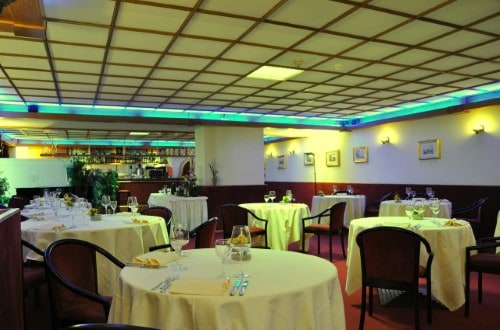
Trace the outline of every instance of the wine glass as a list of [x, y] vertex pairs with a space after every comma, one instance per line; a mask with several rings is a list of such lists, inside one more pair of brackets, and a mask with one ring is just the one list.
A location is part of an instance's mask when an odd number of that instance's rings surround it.
[[[180, 259], [182, 256], [182, 247], [189, 243], [189, 231], [186, 224], [183, 222], [174, 222], [171, 227], [170, 239], [170, 243], [172, 247], [177, 253]], [[187, 269], [187, 267], [178, 262], [172, 266], [174, 271], [182, 271]]]
[[136, 196], [129, 196], [127, 200], [127, 205], [130, 209], [132, 213], [132, 216], [135, 216], [137, 211], [138, 211], [138, 204]]
[[59, 199], [61, 192], [62, 194], [62, 189], [60, 188], [56, 188], [56, 192], [55, 190], [56, 197], [58, 197]]
[[347, 190], [349, 195], [352, 195], [353, 190], [351, 185], [347, 185]]
[[249, 250], [251, 246], [251, 239], [250, 232], [248, 226], [244, 225], [237, 225], [233, 227], [230, 242], [231, 250], [238, 252], [239, 256], [240, 268], [240, 272], [235, 274], [234, 277], [240, 277], [240, 278], [249, 276], [249, 274], [243, 272], [243, 254]]
[[437, 215], [438, 215], [440, 211], [440, 207], [439, 200], [438, 198], [430, 198], [430, 208], [432, 212], [433, 213], [435, 218], [437, 219]]
[[410, 199], [411, 194], [412, 190], [412, 188], [408, 186], [405, 188], [406, 196], [407, 194], [407, 199]]
[[425, 211], [424, 202], [421, 200], [416, 200], [414, 204], [414, 212], [416, 212], [417, 213], [419, 218], [422, 219], [423, 215]]
[[269, 194], [265, 194], [264, 196], [264, 200], [266, 204], [268, 203], [270, 199], [270, 195]]
[[222, 273], [216, 276], [216, 278], [223, 279], [227, 279], [228, 277], [225, 271], [225, 263], [226, 259], [230, 256], [231, 251], [229, 241], [230, 243], [230, 239], [217, 239], [215, 242], [215, 251], [217, 255], [222, 261]]
[[101, 202], [102, 206], [105, 208], [104, 213], [105, 214], [107, 214], [107, 209], [109, 205], [110, 207], [110, 196], [108, 195], [102, 195]]
[[269, 191], [269, 197], [272, 203], [273, 203], [275, 198], [276, 198], [276, 192], [274, 191]]
[[332, 195], [335, 195], [337, 192], [337, 185], [333, 185], [332, 188]]
[[414, 206], [412, 205], [406, 205], [405, 210], [406, 215], [408, 216], [410, 220], [411, 220], [414, 208]]
[[111, 202], [110, 200], [110, 206], [113, 212], [114, 215], [116, 212], [117, 205], [117, 201], [116, 200], [112, 200]]

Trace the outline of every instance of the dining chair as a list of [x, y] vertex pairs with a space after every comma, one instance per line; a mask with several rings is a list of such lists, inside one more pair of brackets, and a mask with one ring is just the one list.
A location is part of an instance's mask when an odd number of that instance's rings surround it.
[[465, 304], [465, 316], [469, 317], [470, 293], [470, 272], [477, 272], [478, 288], [478, 303], [482, 303], [482, 274], [485, 273], [500, 275], [500, 254], [495, 252], [500, 245], [500, 236], [496, 237], [487, 237], [479, 239], [479, 245], [471, 246], [467, 247], [466, 250], [465, 273], [466, 271], [465, 288], [466, 301]]
[[166, 227], [167, 227], [167, 231], [170, 235], [170, 231], [172, 216], [172, 212], [168, 207], [158, 206], [153, 206], [145, 209], [139, 213], [143, 215], [156, 216], [162, 217], [165, 221]]
[[18, 208], [22, 210], [29, 202], [23, 197], [18, 195], [14, 195], [9, 199], [8, 206], [10, 208]]
[[[27, 260], [26, 262], [23, 262], [23, 292], [25, 297], [28, 294], [30, 290], [34, 291], [35, 302], [35, 306], [39, 307], [40, 303], [40, 289], [46, 282], [45, 269], [44, 262], [39, 262], [31, 260]], [[32, 244], [25, 240], [21, 239], [21, 245], [43, 258], [44, 252]]]
[[460, 219], [469, 222], [474, 232], [476, 238], [480, 237], [482, 210], [483, 205], [488, 201], [488, 197], [484, 197], [465, 207], [461, 208], [457, 208], [452, 210], [452, 218]]
[[124, 263], [119, 260], [106, 250], [90, 242], [77, 239], [68, 238], [52, 242], [46, 249], [44, 254], [45, 258], [46, 272], [51, 309], [52, 325], [53, 329], [81, 323], [106, 323], [111, 305], [112, 298], [100, 294], [98, 288], [98, 269], [95, 256], [99, 255], [101, 262], [110, 262], [120, 268], [125, 267]]
[[[249, 210], [236, 204], [224, 204], [221, 209], [221, 215], [223, 230], [223, 235], [226, 239], [231, 237], [233, 226], [238, 225], [248, 225], [250, 231], [251, 237], [264, 236], [264, 247], [267, 248], [268, 246], [268, 239], [267, 230], [268, 220], [259, 217]], [[258, 222], [261, 222], [264, 228], [259, 227], [252, 225], [254, 220]]]
[[204, 222], [192, 230], [191, 230], [189, 234], [191, 238], [194, 237], [195, 239], [195, 249], [206, 248], [210, 248], [214, 247], [214, 238], [217, 225], [218, 221], [218, 217], [211, 217], [208, 221]]
[[[426, 297], [427, 321], [430, 325], [432, 321], [431, 294], [431, 266], [434, 255], [427, 240], [416, 233], [409, 230], [397, 227], [379, 226], [364, 230], [357, 235], [356, 241], [360, 251], [362, 274], [362, 290], [361, 311], [359, 329], [363, 329], [366, 310], [366, 288], [369, 292], [368, 303], [368, 312], [371, 317], [373, 313], [373, 288], [380, 288], [406, 291], [410, 296], [414, 306], [415, 329], [419, 329], [419, 278], [426, 278]], [[428, 256], [424, 267], [420, 265], [420, 251], [423, 244]]]
[[336, 195], [350, 195], [351, 193], [347, 190], [340, 190], [338, 191], [337, 191], [333, 194]]
[[368, 202], [366, 203], [365, 208], [364, 216], [367, 217], [377, 217], [379, 214], [380, 204], [384, 201], [388, 200], [394, 197], [394, 193], [393, 192], [389, 192], [381, 197], [381, 198], [374, 201]]
[[[305, 240], [306, 234], [313, 234], [317, 235], [317, 249], [318, 257], [320, 254], [320, 236], [329, 235], [329, 253], [330, 261], [333, 261], [332, 248], [332, 237], [335, 235], [339, 235], [341, 240], [342, 252], [345, 259], [346, 257], [343, 233], [344, 231], [344, 225], [343, 225], [346, 202], [338, 202], [327, 209], [315, 215], [303, 218], [302, 219], [302, 252], [305, 252]], [[329, 223], [321, 223], [323, 218], [329, 219]], [[317, 220], [317, 223], [311, 222], [311, 220]]]

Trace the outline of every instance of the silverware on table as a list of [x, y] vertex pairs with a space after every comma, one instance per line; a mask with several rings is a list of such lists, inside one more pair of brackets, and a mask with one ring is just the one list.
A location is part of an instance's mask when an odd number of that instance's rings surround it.
[[234, 284], [232, 290], [230, 291], [230, 295], [233, 296], [237, 293], [242, 282], [242, 279], [240, 278], [238, 278]]
[[239, 295], [242, 296], [243, 296], [245, 292], [249, 282], [246, 279], [241, 285], [239, 292]]

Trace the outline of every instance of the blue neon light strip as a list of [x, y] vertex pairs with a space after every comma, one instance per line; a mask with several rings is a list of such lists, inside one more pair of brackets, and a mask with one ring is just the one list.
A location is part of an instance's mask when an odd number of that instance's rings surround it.
[[[43, 103], [38, 104], [38, 113], [51, 114], [70, 114], [95, 116], [136, 117], [172, 119], [211, 121], [222, 121], [238, 123], [250, 123], [304, 126], [322, 128], [350, 128], [369, 123], [444, 109], [450, 107], [492, 100], [500, 99], [500, 83], [495, 83], [478, 87], [402, 104], [385, 108], [378, 109], [360, 116], [349, 116], [338, 118], [294, 116], [289, 116], [269, 114], [260, 114], [195, 110], [152, 108], [105, 106], [79, 105], [62, 105]], [[57, 144], [108, 145], [124, 146], [124, 140], [102, 140], [62, 141], [58, 140]], [[0, 112], [26, 112], [27, 105], [21, 102], [0, 101]], [[150, 144], [161, 146], [179, 146], [177, 141], [126, 141], [132, 146]], [[182, 146], [189, 146], [184, 141]], [[32, 141], [39, 144], [40, 142]]]

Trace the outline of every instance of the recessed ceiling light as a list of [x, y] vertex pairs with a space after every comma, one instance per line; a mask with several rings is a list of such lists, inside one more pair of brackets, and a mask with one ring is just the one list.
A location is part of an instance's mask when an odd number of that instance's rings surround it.
[[145, 136], [149, 135], [149, 132], [129, 132], [129, 135], [140, 136]]
[[284, 81], [289, 79], [305, 71], [304, 70], [287, 68], [270, 66], [263, 66], [246, 76], [249, 78], [253, 78], [269, 80], [280, 81]]

